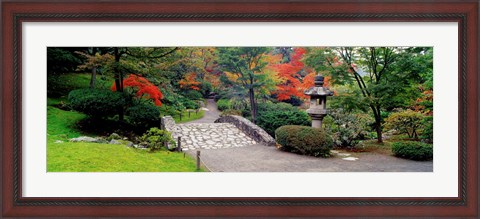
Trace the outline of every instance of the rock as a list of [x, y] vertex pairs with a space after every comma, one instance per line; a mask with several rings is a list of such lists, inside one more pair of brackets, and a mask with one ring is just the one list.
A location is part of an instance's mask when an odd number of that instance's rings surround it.
[[121, 142], [114, 139], [113, 139], [108, 143], [111, 144], [123, 144]]
[[115, 139], [121, 139], [120, 135], [116, 134], [118, 133], [113, 133], [106, 139], [110, 140]]
[[128, 138], [126, 137], [124, 137], [123, 140], [128, 140]]
[[[275, 139], [271, 136], [265, 131], [264, 130], [245, 118], [240, 116], [232, 115], [226, 115], [228, 116], [223, 116], [216, 120], [215, 119], [215, 123], [229, 123], [234, 125], [248, 136], [257, 142], [269, 146], [275, 146]], [[240, 133], [241, 136], [244, 133]]]
[[341, 159], [349, 161], [355, 161], [359, 159], [360, 158], [352, 157], [346, 157]]
[[57, 140], [53, 143], [63, 143], [63, 141], [59, 140]]
[[129, 141], [127, 141], [126, 144], [127, 146], [132, 147], [134, 145], [133, 142]]
[[85, 136], [81, 136], [77, 138], [73, 138], [68, 141], [73, 142], [89, 142], [98, 143], [100, 142], [99, 139], [91, 137]]

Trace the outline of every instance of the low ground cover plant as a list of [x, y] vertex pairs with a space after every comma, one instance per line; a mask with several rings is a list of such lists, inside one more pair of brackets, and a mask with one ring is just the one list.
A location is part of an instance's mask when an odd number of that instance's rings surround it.
[[432, 145], [421, 142], [411, 141], [405, 141], [401, 142], [394, 142], [392, 145], [392, 153], [397, 157], [419, 161], [430, 160], [433, 158], [433, 147]]

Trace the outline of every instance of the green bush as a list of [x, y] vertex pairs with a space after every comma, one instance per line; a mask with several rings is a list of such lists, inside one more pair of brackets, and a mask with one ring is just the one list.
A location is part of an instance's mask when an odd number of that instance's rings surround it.
[[101, 118], [113, 116], [119, 113], [119, 108], [124, 106], [126, 104], [125, 97], [119, 92], [113, 92], [109, 90], [94, 89], [90, 89], [79, 89], [71, 91], [68, 96], [69, 104], [72, 109], [86, 114], [91, 117]]
[[129, 123], [133, 125], [138, 128], [149, 128], [155, 126], [159, 126], [160, 122], [160, 111], [158, 107], [152, 104], [146, 103], [140, 103], [131, 107], [127, 108], [126, 113], [127, 114]]
[[273, 111], [262, 111], [257, 114], [256, 124], [263, 129], [268, 133], [273, 136], [275, 135], [275, 130], [280, 127], [286, 125], [303, 125], [308, 126], [312, 124], [310, 118], [306, 112], [297, 110], [285, 111], [271, 110]]
[[219, 99], [217, 102], [217, 108], [221, 111], [227, 110], [228, 109], [232, 109], [232, 106], [230, 100], [224, 99]]
[[141, 138], [141, 140], [148, 143], [147, 147], [152, 151], [159, 150], [164, 146], [164, 142], [172, 145], [175, 146], [169, 149], [172, 149], [176, 147], [176, 143], [173, 139], [170, 132], [166, 131], [167, 130], [162, 130], [158, 128], [152, 128], [146, 132]]
[[282, 102], [278, 103], [268, 102], [264, 103], [258, 103], [258, 112], [273, 111], [293, 111], [298, 110], [298, 109], [290, 104]]
[[235, 115], [242, 116], [242, 111], [232, 109], [228, 109], [223, 111], [222, 111], [221, 115], [223, 116], [228, 115]]
[[373, 118], [367, 114], [361, 113], [350, 113], [340, 109], [331, 110], [329, 116], [325, 117], [323, 125], [327, 132], [331, 134], [333, 138], [335, 146], [340, 147], [347, 147], [351, 148], [356, 146], [359, 142], [359, 140], [369, 137], [369, 124], [373, 122]]
[[404, 141], [406, 142], [394, 142], [392, 145], [392, 153], [397, 157], [408, 159], [421, 161], [424, 160], [431, 160], [433, 157], [433, 147], [432, 145], [420, 142], [408, 141]]
[[188, 90], [186, 91], [185, 91], [183, 96], [186, 98], [187, 98], [191, 100], [199, 100], [203, 98], [202, 92], [201, 94], [199, 91], [193, 90]]
[[318, 157], [328, 157], [330, 154], [330, 149], [332, 148], [333, 144], [331, 137], [326, 134], [326, 132], [320, 129], [304, 126], [287, 125], [289, 126], [283, 126], [279, 128], [275, 131], [276, 141], [281, 147], [284, 150], [293, 152], [301, 154], [310, 155]]
[[418, 132], [424, 125], [423, 121], [424, 117], [420, 112], [416, 112], [411, 110], [404, 111], [391, 113], [385, 121], [385, 128], [390, 130], [394, 129], [398, 131], [403, 134], [407, 134], [409, 138], [418, 139]]
[[421, 134], [420, 138], [425, 141], [430, 143], [433, 142], [433, 116], [425, 116], [425, 117], [422, 122], [423, 124], [423, 129], [421, 130]]

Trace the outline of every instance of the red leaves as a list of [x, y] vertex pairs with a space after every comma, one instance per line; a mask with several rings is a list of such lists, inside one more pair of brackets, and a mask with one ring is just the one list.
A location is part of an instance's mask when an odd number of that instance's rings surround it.
[[274, 67], [278, 74], [278, 75], [282, 82], [281, 84], [277, 85], [277, 91], [275, 92], [278, 100], [287, 100], [294, 96], [297, 97], [303, 98], [306, 96], [303, 94], [302, 83], [299, 78], [302, 77], [298, 73], [304, 68], [304, 64], [301, 60], [306, 51], [304, 48], [295, 48], [294, 53], [291, 58], [291, 61], [288, 63], [279, 64]]
[[[157, 106], [161, 106], [162, 104], [160, 100], [163, 98], [163, 95], [157, 86], [156, 86], [150, 82], [145, 78], [132, 74], [130, 74], [129, 77], [123, 80], [123, 87], [131, 87], [137, 90], [136, 95], [138, 97], [143, 97], [145, 93], [146, 94], [147, 94], [149, 99], [152, 99]], [[111, 87], [112, 91], [116, 91], [117, 90], [115, 82]]]

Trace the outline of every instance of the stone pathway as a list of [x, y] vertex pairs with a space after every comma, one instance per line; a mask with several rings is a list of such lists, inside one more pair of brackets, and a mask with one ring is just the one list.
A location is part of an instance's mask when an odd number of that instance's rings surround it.
[[248, 145], [256, 144], [256, 142], [246, 135], [232, 124], [228, 123], [191, 123], [189, 124], [178, 124], [176, 130], [173, 134], [173, 136], [176, 140], [178, 136], [182, 136], [181, 145], [183, 150], [208, 149], [230, 148], [247, 146]]
[[204, 116], [200, 119], [181, 124], [176, 124], [176, 130], [171, 134], [176, 140], [178, 136], [181, 136], [181, 142], [182, 150], [211, 149], [230, 148], [243, 147], [257, 143], [231, 123], [214, 123], [214, 121], [220, 117], [220, 112], [217, 108], [216, 102], [212, 99], [207, 99], [207, 104]]

